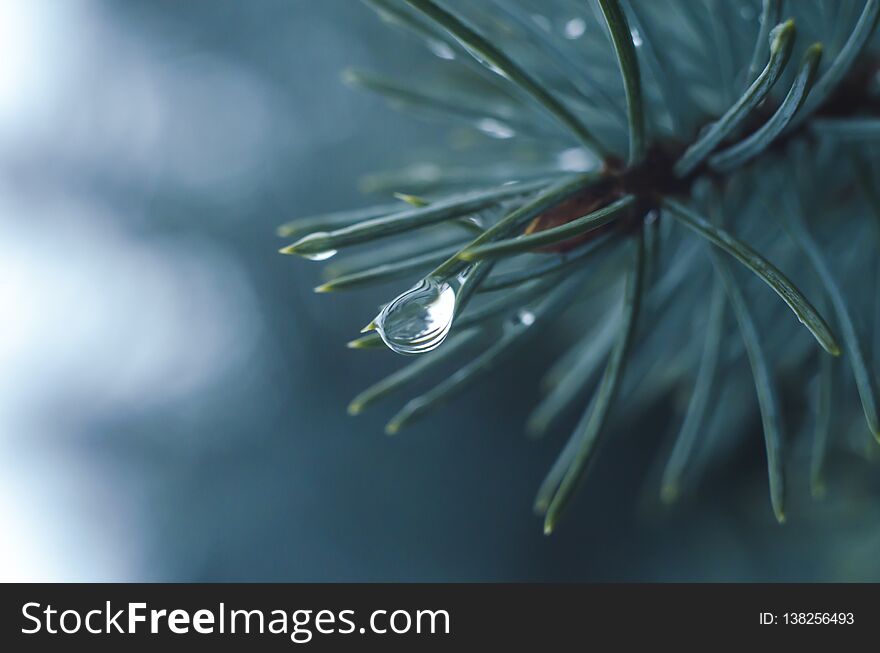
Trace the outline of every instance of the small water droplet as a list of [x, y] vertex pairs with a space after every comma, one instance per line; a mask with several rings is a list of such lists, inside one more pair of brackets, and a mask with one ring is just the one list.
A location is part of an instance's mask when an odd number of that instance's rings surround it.
[[328, 259], [332, 257], [337, 254], [337, 250], [332, 249], [321, 252], [314, 253], [308, 254], [303, 254], [303, 257], [309, 260], [316, 261], [323, 261]]
[[[306, 252], [298, 251], [293, 252], [309, 260], [318, 261], [323, 261], [329, 259], [338, 252], [334, 249], [323, 249], [325, 250], [311, 251]], [[308, 234], [295, 243], [290, 247], [298, 249], [312, 241], [319, 241], [325, 239], [330, 235], [326, 232], [320, 231]]]
[[596, 168], [599, 162], [595, 155], [582, 148], [576, 147], [564, 150], [557, 155], [557, 165], [559, 169], [568, 172], [587, 172]]
[[444, 42], [432, 39], [427, 40], [427, 48], [438, 58], [446, 60], [453, 60], [457, 57], [451, 46]]
[[509, 78], [507, 74], [493, 63], [487, 59], [480, 53], [468, 45], [462, 42], [461, 44], [464, 48], [474, 59], [493, 72], [505, 78]]
[[631, 35], [633, 43], [636, 48], [641, 47], [643, 43], [642, 37], [640, 33], [637, 28], [631, 28]]
[[516, 132], [508, 125], [494, 118], [484, 118], [477, 121], [476, 125], [479, 130], [492, 137], [498, 139], [509, 139], [515, 136]]
[[467, 216], [460, 219], [461, 221], [480, 228], [480, 229], [484, 229], [485, 227], [484, 221], [480, 214], [475, 214], [477, 215]]
[[756, 13], [752, 7], [748, 5], [743, 5], [740, 9], [739, 13], [741, 17], [745, 20], [750, 21], [756, 17]]
[[456, 305], [456, 290], [452, 282], [426, 278], [387, 304], [374, 321], [378, 332], [384, 342], [391, 350], [401, 354], [420, 354], [433, 350], [443, 342], [451, 329]]
[[574, 18], [567, 21], [564, 27], [564, 34], [567, 39], [572, 40], [580, 38], [586, 32], [586, 22], [580, 18]]
[[536, 321], [536, 317], [534, 313], [526, 309], [522, 309], [517, 312], [516, 318], [519, 323], [527, 327], [532, 325]]

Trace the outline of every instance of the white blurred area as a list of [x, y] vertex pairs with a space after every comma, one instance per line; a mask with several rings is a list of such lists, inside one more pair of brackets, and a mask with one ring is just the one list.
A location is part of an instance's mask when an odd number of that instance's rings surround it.
[[[210, 194], [216, 202], [232, 201], [254, 191], [272, 126], [267, 106], [273, 100], [258, 79], [210, 55], [167, 55], [130, 29], [111, 20], [100, 3], [77, 0], [0, 0], [0, 531], [0, 581], [110, 581], [145, 577], [141, 497], [124, 493], [132, 484], [116, 484], [70, 441], [116, 411], [144, 411], [191, 397], [243, 368], [261, 333], [260, 315], [245, 271], [227, 249], [196, 229], [180, 234], [151, 230], [150, 198], [161, 187]], [[116, 185], [124, 187], [143, 202], [112, 202], [94, 189]], [[193, 224], [206, 223], [210, 216], [191, 215]]]

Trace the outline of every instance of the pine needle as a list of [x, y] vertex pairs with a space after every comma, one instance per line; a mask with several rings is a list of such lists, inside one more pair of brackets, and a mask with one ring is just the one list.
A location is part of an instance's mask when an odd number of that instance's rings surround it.
[[779, 25], [771, 31], [770, 59], [764, 70], [752, 84], [724, 115], [711, 125], [685, 152], [675, 165], [674, 169], [677, 176], [684, 177], [691, 173], [720, 143], [740, 125], [746, 117], [767, 95], [781, 75], [792, 51], [795, 31], [794, 22], [790, 20]]
[[[720, 152], [709, 159], [709, 165], [714, 169], [721, 172], [727, 172], [754, 158], [767, 149], [782, 132], [799, 110], [808, 96], [821, 58], [822, 46], [817, 43], [807, 48], [801, 68], [783, 102], [770, 119], [760, 128], [751, 135], [740, 142]], [[880, 121], [878, 121], [878, 137], [880, 137]]]
[[819, 248], [804, 222], [799, 207], [795, 205], [793, 196], [790, 192], [786, 197], [788, 201], [788, 210], [786, 214], [789, 231], [809, 260], [829, 296], [841, 329], [842, 338], [848, 363], [852, 370], [868, 426], [875, 438], [880, 442], [880, 399], [875, 378], [865, 354], [864, 347], [855, 325], [851, 310], [841, 289]]
[[366, 220], [355, 224], [328, 232], [316, 232], [308, 235], [281, 250], [283, 254], [313, 255], [390, 236], [411, 230], [420, 228], [476, 212], [487, 207], [495, 205], [506, 199], [527, 195], [547, 186], [549, 182], [543, 181], [530, 182], [501, 187], [483, 191], [454, 196], [448, 199], [437, 201], [425, 207], [416, 208]]
[[839, 355], [840, 348], [827, 323], [805, 297], [781, 271], [745, 243], [721, 228], [713, 225], [696, 213], [674, 200], [666, 199], [663, 203], [664, 208], [684, 225], [736, 259], [759, 277], [779, 295], [824, 349], [833, 355]]
[[778, 523], [785, 523], [785, 481], [783, 457], [783, 441], [780, 408], [768, 361], [763, 350], [749, 307], [732, 273], [725, 262], [714, 251], [710, 250], [715, 268], [721, 279], [740, 329], [754, 379], [763, 426], [766, 451], [771, 504]]
[[705, 337], [700, 365], [682, 426], [677, 436], [663, 474], [661, 488], [661, 499], [668, 504], [676, 500], [680, 493], [681, 481], [693, 451], [700, 428], [704, 421], [709, 401], [713, 390], [724, 332], [725, 300], [725, 290], [720, 278], [716, 275], [709, 306]]
[[618, 0], [597, 0], [609, 29], [623, 80], [627, 104], [627, 113], [629, 132], [629, 155], [628, 160], [630, 167], [639, 164], [645, 156], [646, 147], [644, 110], [641, 87], [641, 77], [631, 30]]
[[[623, 318], [617, 340], [611, 353], [593, 403], [580, 421], [571, 437], [573, 452], [558, 485], [552, 489], [552, 498], [548, 500], [546, 496], [551, 490], [543, 485], [544, 494], [539, 494], [535, 505], [547, 505], [544, 523], [544, 534], [551, 534], [563, 512], [568, 505], [594, 454], [619, 386], [638, 321], [644, 283], [644, 236], [640, 231], [636, 241], [634, 262], [627, 278], [624, 300]], [[567, 458], [568, 445], [561, 456]]]
[[459, 253], [459, 258], [470, 261], [509, 256], [526, 252], [566, 241], [599, 228], [617, 219], [631, 208], [635, 200], [634, 196], [628, 195], [610, 204], [587, 215], [570, 221], [562, 225], [510, 239], [497, 241], [476, 247], [468, 246]]

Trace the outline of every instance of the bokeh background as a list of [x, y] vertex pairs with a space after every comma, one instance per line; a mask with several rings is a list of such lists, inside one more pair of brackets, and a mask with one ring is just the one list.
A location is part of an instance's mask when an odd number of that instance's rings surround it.
[[3, 580], [192, 581], [880, 580], [880, 507], [864, 490], [877, 485], [876, 468], [848, 465], [823, 503], [796, 492], [785, 527], [776, 526], [767, 503], [761, 438], [742, 446], [680, 508], [662, 513], [646, 498], [658, 442], [651, 429], [670, 417], [664, 405], [618, 429], [561, 530], [546, 539], [530, 509], [534, 492], [561, 444], [559, 437], [538, 444], [523, 437], [521, 424], [533, 399], [540, 344], [478, 391], [394, 440], [381, 434], [387, 406], [353, 419], [344, 414], [350, 396], [400, 363], [389, 352], [350, 353], [343, 345], [372, 314], [384, 292], [314, 297], [320, 266], [277, 255], [276, 225], [294, 216], [373, 203], [358, 192], [357, 179], [372, 169], [423, 160], [448, 137], [445, 129], [395, 113], [376, 98], [344, 87], [338, 74], [349, 65], [409, 74], [428, 53], [405, 34], [389, 30], [357, 0], [157, 0], [138, 2], [0, 0], [0, 576]]

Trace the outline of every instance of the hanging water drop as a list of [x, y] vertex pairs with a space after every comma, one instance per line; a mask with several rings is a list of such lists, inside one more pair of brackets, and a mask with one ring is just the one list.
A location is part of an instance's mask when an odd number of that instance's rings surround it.
[[456, 287], [448, 281], [439, 281], [429, 277], [421, 281], [386, 305], [374, 321], [375, 327], [385, 344], [392, 350], [401, 354], [420, 354], [433, 350], [443, 342], [451, 329], [456, 305]]

